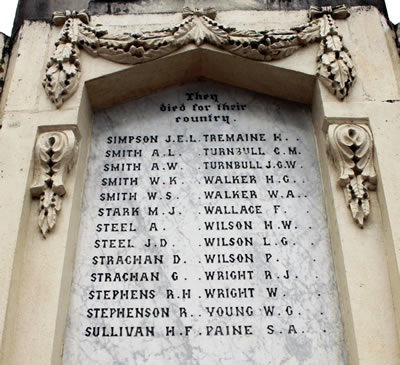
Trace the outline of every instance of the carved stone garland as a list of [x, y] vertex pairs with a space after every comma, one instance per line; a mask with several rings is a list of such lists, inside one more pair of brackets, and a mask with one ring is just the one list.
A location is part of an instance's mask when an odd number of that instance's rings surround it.
[[78, 146], [76, 135], [73, 130], [66, 130], [60, 131], [47, 132], [40, 134], [37, 140], [34, 153], [35, 160], [33, 182], [31, 185], [31, 195], [35, 198], [40, 198], [40, 210], [38, 220], [38, 224], [44, 238], [46, 234], [53, 229], [56, 223], [58, 213], [61, 209], [62, 199], [66, 192], [64, 184], [64, 179], [76, 161]]
[[320, 41], [320, 50], [317, 57], [318, 67], [317, 75], [334, 95], [342, 101], [348, 94], [357, 75], [348, 50], [344, 47], [334, 19], [346, 19], [349, 15], [348, 9], [344, 5], [333, 7], [311, 7], [309, 11], [309, 22], [288, 30], [242, 31], [215, 22], [216, 12], [213, 8], [204, 10], [185, 8], [183, 12], [183, 22], [171, 28], [139, 33], [125, 33], [121, 35], [109, 35], [107, 31], [89, 26], [90, 17], [84, 10], [77, 12], [54, 12], [53, 23], [58, 26], [64, 25], [56, 45], [56, 50], [48, 62], [43, 85], [51, 101], [59, 108], [76, 90], [79, 83], [80, 70], [79, 49], [83, 49], [91, 55], [124, 64], [137, 64], [151, 61], [169, 54], [190, 43], [200, 46], [207, 43], [233, 54], [258, 61], [268, 61], [288, 57], [301, 48], [316, 41]]
[[373, 159], [373, 137], [370, 128], [364, 124], [334, 124], [329, 126], [327, 138], [328, 151], [336, 167], [340, 171], [339, 184], [343, 189], [346, 203], [350, 209], [353, 218], [359, 227], [363, 228], [366, 218], [370, 215], [370, 204], [368, 191], [376, 189], [377, 179]]

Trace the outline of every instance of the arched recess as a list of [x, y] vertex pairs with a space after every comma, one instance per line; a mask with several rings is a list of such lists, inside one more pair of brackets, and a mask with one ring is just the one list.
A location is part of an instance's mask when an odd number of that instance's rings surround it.
[[[325, 118], [323, 110], [323, 100], [327, 98], [331, 102], [342, 103], [330, 94], [318, 81], [315, 72], [314, 56], [317, 45], [299, 51], [293, 58], [271, 62], [258, 62], [234, 55], [209, 45], [196, 46], [189, 45], [170, 55], [147, 63], [136, 65], [116, 71], [91, 78], [84, 81], [84, 90], [80, 97], [79, 107], [83, 110], [90, 109], [90, 112], [79, 113], [88, 117], [85, 121], [81, 120], [79, 124], [91, 125], [93, 113], [133, 99], [152, 94], [169, 87], [203, 79], [211, 80], [290, 101], [310, 105], [311, 109], [318, 156], [321, 168], [321, 177], [325, 193], [326, 208], [334, 257], [334, 261], [342, 315], [344, 324], [344, 332], [347, 354], [351, 364], [357, 364], [359, 355], [352, 314], [353, 308], [347, 283], [345, 264], [341, 248], [338, 218], [332, 203], [337, 179], [336, 172], [329, 165], [326, 153], [325, 136], [329, 122]], [[68, 270], [68, 275], [72, 274], [72, 266]], [[63, 317], [67, 318], [67, 313], [62, 313]], [[310, 62], [304, 66], [301, 62]], [[89, 138], [87, 144], [91, 144]]]
[[[314, 69], [308, 73], [299, 69], [313, 69], [315, 66], [306, 48], [298, 52], [302, 54], [296, 65], [296, 58], [271, 62], [259, 62], [237, 56], [208, 45], [197, 47], [189, 45], [174, 54], [149, 62], [132, 66], [123, 70], [91, 79], [86, 81], [86, 87], [92, 108], [96, 110], [105, 108], [134, 98], [143, 96], [173, 85], [181, 84], [203, 78], [266, 94], [291, 101], [308, 104], [312, 103], [313, 94], [316, 78]], [[307, 58], [312, 67], [302, 67], [301, 62], [307, 62]]]

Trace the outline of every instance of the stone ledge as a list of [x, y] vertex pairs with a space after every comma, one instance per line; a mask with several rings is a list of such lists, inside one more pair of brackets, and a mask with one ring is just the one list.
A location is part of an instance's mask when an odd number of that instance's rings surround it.
[[191, 1], [173, 0], [166, 5], [161, 2], [153, 0], [136, 1], [136, 0], [127, 1], [109, 0], [91, 0], [88, 7], [89, 11], [92, 15], [114, 14], [112, 15], [122, 14], [144, 13], [165, 12], [180, 12], [184, 6], [203, 8], [212, 7], [217, 9], [217, 11], [238, 10], [307, 10], [312, 6], [334, 6], [343, 4], [347, 7], [360, 6], [375, 6], [384, 16], [388, 17], [386, 6], [383, 0], [289, 0], [264, 0], [244, 1], [236, 0], [215, 2], [210, 0], [199, 0], [195, 2]]

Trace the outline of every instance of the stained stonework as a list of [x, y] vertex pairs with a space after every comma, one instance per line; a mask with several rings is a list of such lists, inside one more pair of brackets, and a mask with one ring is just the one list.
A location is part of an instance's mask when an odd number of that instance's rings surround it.
[[6, 75], [9, 59], [10, 46], [10, 42], [9, 37], [1, 33], [0, 34], [0, 97], [1, 95]]
[[185, 6], [202, 8], [213, 7], [220, 11], [235, 10], [306, 10], [313, 6], [335, 6], [344, 4], [348, 7], [361, 6], [375, 6], [383, 15], [387, 17], [387, 12], [385, 4], [383, 0], [296, 0], [289, 1], [285, 0], [256, 0], [251, 2], [238, 0], [232, 1], [219, 1], [201, 0], [197, 1], [187, 0], [174, 0], [166, 2], [161, 2], [153, 0], [137, 1], [112, 1], [100, 0], [96, 1], [82, 0], [37, 0], [35, 1], [22, 1], [17, 10], [14, 30], [14, 34], [22, 24], [24, 20], [37, 20], [48, 21], [51, 17], [53, 12], [66, 9], [88, 9], [91, 15], [100, 15], [109, 14], [120, 15], [140, 13], [173, 12], [179, 12]]
[[201, 8], [214, 7], [219, 11], [236, 10], [306, 10], [313, 6], [321, 7], [324, 6], [333, 6], [344, 5], [348, 7], [359, 6], [375, 6], [386, 16], [387, 12], [384, 2], [380, 0], [282, 0], [266, 0], [242, 1], [238, 0], [222, 1], [201, 0], [199, 1], [188, 0], [182, 1], [177, 0], [169, 1], [166, 6], [158, 1], [150, 0], [140, 1], [130, 0], [110, 0], [90, 0], [88, 8], [92, 15], [111, 14], [120, 14], [139, 13], [148, 11], [149, 8], [151, 12], [163, 11], [167, 8], [170, 12], [179, 12], [181, 8], [185, 6]]

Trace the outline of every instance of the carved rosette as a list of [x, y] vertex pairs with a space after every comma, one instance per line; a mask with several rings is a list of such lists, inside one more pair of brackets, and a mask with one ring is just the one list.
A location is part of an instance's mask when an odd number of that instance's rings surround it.
[[362, 229], [366, 219], [370, 213], [369, 191], [376, 189], [377, 178], [374, 166], [373, 155], [373, 137], [370, 128], [364, 124], [334, 124], [329, 126], [327, 138], [328, 152], [340, 174], [339, 179], [339, 184], [343, 189], [346, 203], [350, 209], [353, 219]]
[[56, 50], [48, 64], [43, 84], [51, 100], [58, 107], [76, 91], [80, 73], [79, 48], [83, 49], [91, 55], [124, 64], [137, 64], [151, 61], [176, 51], [190, 43], [200, 47], [204, 42], [239, 56], [258, 61], [269, 61], [288, 57], [301, 48], [316, 41], [321, 41], [321, 48], [318, 58], [318, 75], [331, 92], [341, 100], [347, 96], [356, 76], [355, 70], [348, 52], [342, 43], [342, 37], [338, 32], [333, 19], [345, 19], [349, 14], [344, 6], [337, 7], [311, 8], [309, 14], [310, 22], [287, 30], [241, 31], [215, 22], [216, 13], [214, 9], [184, 9], [182, 22], [176, 26], [155, 31], [146, 31], [138, 33], [127, 33], [112, 35], [103, 29], [93, 27], [89, 25], [89, 15], [83, 11], [59, 13], [53, 14], [53, 22], [57, 25], [65, 24], [56, 45]]
[[53, 229], [56, 223], [58, 213], [61, 209], [62, 199], [66, 192], [64, 181], [67, 174], [75, 163], [78, 150], [78, 143], [74, 131], [70, 130], [60, 131], [46, 132], [39, 135], [35, 146], [34, 157], [35, 163], [33, 181], [31, 185], [31, 193], [32, 197], [40, 199], [40, 207], [38, 221], [39, 226], [43, 236], [46, 237], [47, 233]]

